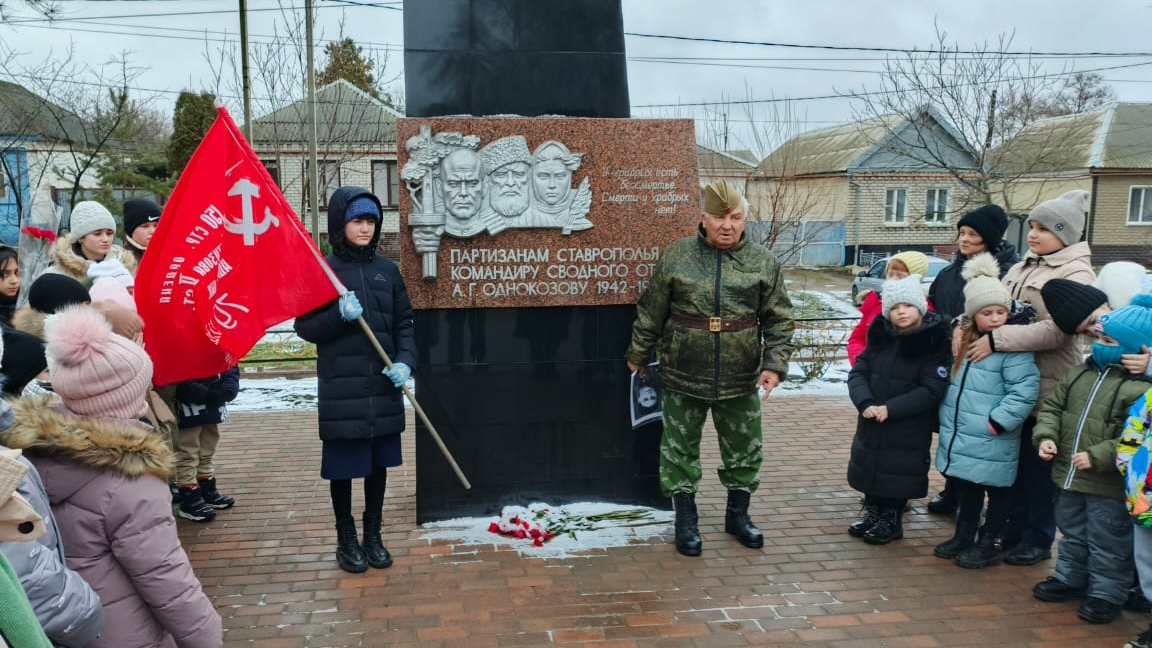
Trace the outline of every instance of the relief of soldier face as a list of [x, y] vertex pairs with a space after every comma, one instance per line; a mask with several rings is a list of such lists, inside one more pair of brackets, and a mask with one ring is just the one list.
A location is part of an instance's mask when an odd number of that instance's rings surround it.
[[495, 169], [487, 175], [489, 201], [494, 211], [502, 216], [508, 217], [517, 216], [525, 212], [529, 205], [528, 183], [530, 167], [526, 162], [513, 162]]
[[461, 149], [450, 154], [441, 162], [442, 195], [445, 207], [449, 215], [459, 220], [468, 220], [476, 215], [480, 207], [482, 194], [481, 162], [478, 155], [471, 150]]
[[550, 206], [554, 206], [562, 202], [567, 196], [571, 189], [572, 173], [560, 159], [548, 159], [547, 160], [537, 161], [533, 169], [533, 187], [538, 199]]

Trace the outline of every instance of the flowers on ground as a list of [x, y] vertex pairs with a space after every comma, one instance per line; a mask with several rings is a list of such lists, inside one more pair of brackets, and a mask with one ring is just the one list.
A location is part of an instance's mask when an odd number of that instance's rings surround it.
[[490, 523], [488, 528], [489, 532], [507, 537], [533, 541], [534, 546], [541, 546], [555, 537], [565, 535], [575, 540], [578, 531], [593, 531], [606, 526], [640, 526], [666, 523], [653, 518], [651, 509], [638, 508], [612, 511], [595, 514], [579, 514], [568, 511], [561, 507], [553, 507], [547, 504], [537, 503], [527, 506], [505, 506], [499, 519]]

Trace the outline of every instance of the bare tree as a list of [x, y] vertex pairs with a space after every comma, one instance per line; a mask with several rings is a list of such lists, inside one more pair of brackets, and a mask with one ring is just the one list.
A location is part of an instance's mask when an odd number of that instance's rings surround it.
[[[894, 153], [925, 168], [944, 171], [971, 188], [975, 200], [1000, 203], [1011, 212], [1009, 185], [1031, 171], [1017, 164], [1006, 170], [1000, 145], [1036, 119], [1046, 116], [1047, 105], [1060, 94], [1063, 72], [1047, 73], [1029, 56], [1011, 53], [1013, 34], [1000, 35], [994, 42], [980, 43], [965, 49], [950, 41], [946, 32], [937, 27], [935, 46], [926, 52], [913, 51], [887, 60], [879, 86], [862, 91], [855, 111], [859, 122], [884, 119], [893, 127], [875, 138], [877, 144], [883, 143]], [[943, 145], [937, 121], [942, 122], [955, 145]], [[1032, 160], [1038, 169], [1047, 161]]]
[[[271, 38], [249, 44], [252, 105], [257, 128], [252, 129], [252, 145], [265, 161], [277, 167], [280, 185], [284, 193], [299, 193], [298, 214], [308, 213], [309, 184], [305, 164], [298, 165], [299, 173], [281, 173], [306, 156], [306, 55], [304, 14], [281, 0], [279, 14]], [[336, 167], [342, 171], [351, 168], [379, 150], [381, 142], [395, 143], [395, 126], [381, 126], [374, 117], [375, 108], [362, 102], [336, 104], [329, 100], [318, 99], [317, 124], [319, 151], [318, 160], [322, 171]], [[215, 73], [218, 96], [240, 97], [241, 80], [236, 41], [229, 41], [213, 50], [206, 48], [205, 56]], [[381, 48], [361, 48], [361, 54], [377, 74], [375, 86], [384, 104], [402, 105], [402, 93], [388, 87], [399, 77], [399, 73], [385, 77], [389, 63], [388, 52]], [[316, 42], [325, 42], [323, 33], [316, 35]], [[341, 25], [341, 34], [335, 42], [343, 42]]]
[[748, 101], [743, 102], [744, 116], [751, 124], [751, 148], [755, 151], [772, 151], [760, 163], [748, 184], [747, 195], [750, 207], [749, 219], [762, 224], [751, 230], [757, 240], [766, 246], [785, 262], [801, 263], [803, 247], [812, 243], [830, 226], [835, 217], [826, 196], [821, 193], [823, 185], [819, 179], [804, 178], [796, 150], [785, 145], [804, 132], [804, 123], [790, 102], [772, 102], [768, 111], [760, 112], [752, 99], [752, 89], [747, 88]]
[[[20, 86], [37, 98], [23, 102], [22, 124], [18, 124], [18, 133], [28, 135], [49, 135], [32, 147], [19, 138], [0, 144], [0, 151], [21, 148], [32, 153], [27, 158], [26, 180], [33, 192], [47, 184], [67, 192], [69, 206], [75, 205], [83, 190], [94, 188], [98, 183], [96, 170], [103, 156], [125, 143], [117, 140], [117, 133], [134, 108], [126, 90], [144, 70], [132, 64], [130, 54], [125, 51], [96, 67], [79, 61], [70, 47], [62, 56], [52, 52], [39, 61], [28, 63], [26, 56], [7, 50], [0, 57], [0, 74], [21, 81]], [[17, 192], [18, 212], [23, 215], [28, 205]], [[5, 172], [11, 181], [13, 170], [5, 166]], [[49, 133], [33, 133], [36, 129], [53, 131]]]

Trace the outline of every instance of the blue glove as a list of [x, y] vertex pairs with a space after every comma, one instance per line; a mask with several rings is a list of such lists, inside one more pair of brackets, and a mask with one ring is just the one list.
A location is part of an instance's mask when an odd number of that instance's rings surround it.
[[339, 310], [341, 318], [346, 321], [353, 321], [360, 317], [363, 313], [363, 309], [354, 292], [349, 291], [339, 298]]
[[400, 388], [406, 383], [411, 374], [411, 368], [406, 364], [402, 362], [393, 363], [391, 370], [387, 368], [382, 371], [383, 375], [391, 380], [395, 387]]

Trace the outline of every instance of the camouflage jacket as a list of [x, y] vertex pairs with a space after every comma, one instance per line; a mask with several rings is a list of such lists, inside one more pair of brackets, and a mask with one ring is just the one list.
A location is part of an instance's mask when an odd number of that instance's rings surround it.
[[[774, 370], [783, 378], [787, 376], [794, 327], [791, 302], [785, 289], [780, 262], [762, 246], [749, 242], [746, 234], [733, 246], [723, 251], [708, 244], [701, 227], [697, 236], [680, 239], [665, 249], [654, 269], [650, 283], [637, 305], [637, 317], [626, 359], [642, 367], [655, 356], [661, 364], [661, 378], [666, 388], [703, 399], [716, 400], [745, 395], [753, 391], [761, 370]], [[685, 326], [670, 319], [673, 314], [697, 317], [743, 318], [756, 315], [760, 325], [738, 331], [714, 332]]]

